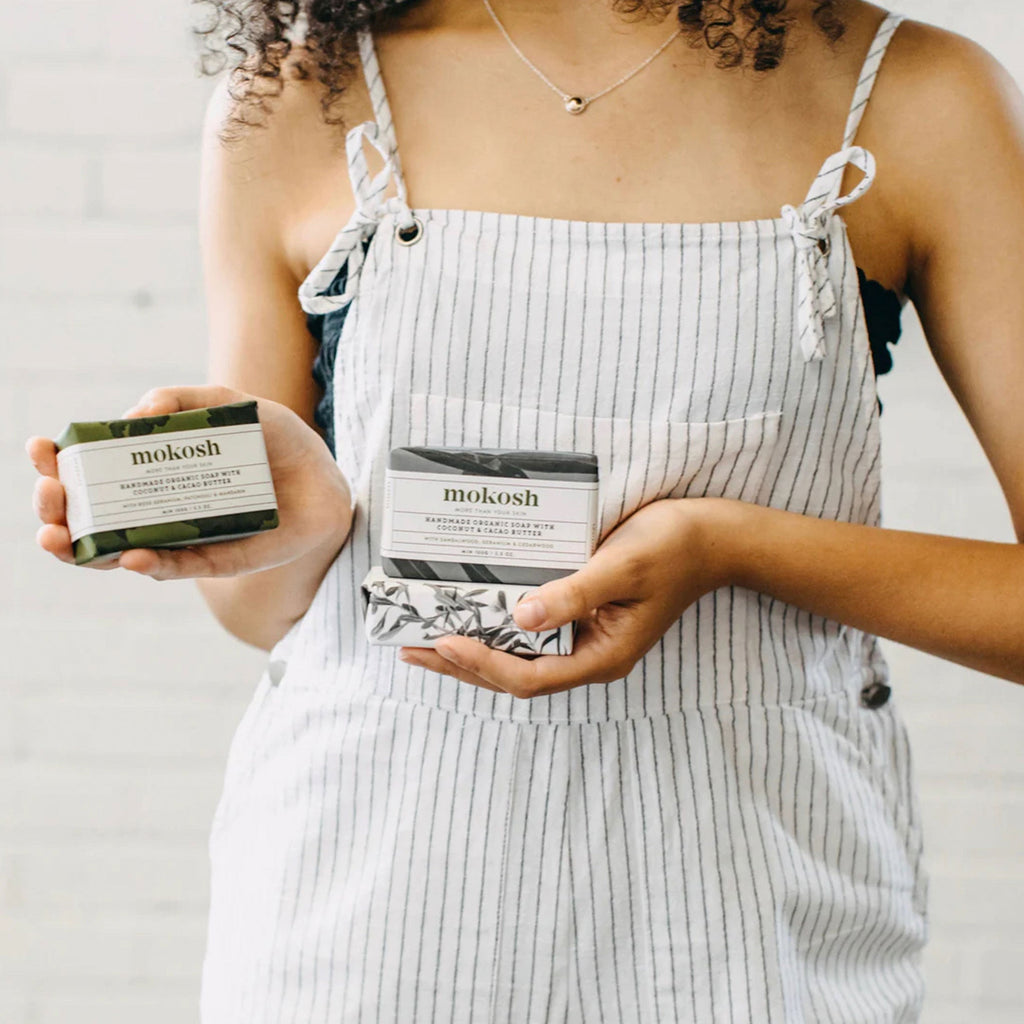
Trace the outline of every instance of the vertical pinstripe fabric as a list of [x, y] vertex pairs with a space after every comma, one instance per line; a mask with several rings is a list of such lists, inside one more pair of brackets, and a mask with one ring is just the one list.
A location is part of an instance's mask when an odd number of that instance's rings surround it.
[[[851, 248], [838, 209], [870, 186], [875, 163], [853, 138], [898, 16], [887, 17], [868, 56], [841, 151], [824, 165], [805, 202], [770, 220], [708, 224], [600, 223], [405, 206], [390, 114], [369, 32], [360, 47], [377, 119], [351, 130], [349, 156], [359, 209], [299, 293], [308, 312], [345, 311], [333, 379], [338, 462], [353, 486], [354, 530], [305, 615], [276, 647], [236, 735], [211, 836], [212, 899], [202, 995], [203, 1024], [442, 1022], [736, 1022], [879, 1024], [919, 1019], [927, 886], [906, 730], [893, 702], [872, 710], [859, 703], [861, 688], [889, 675], [876, 638], [751, 591], [724, 587], [697, 601], [624, 679], [523, 702], [396, 661], [396, 649], [365, 644], [358, 584], [378, 555], [383, 465], [393, 444], [463, 444], [592, 450], [601, 458], [601, 536], [643, 503], [663, 497], [722, 495], [840, 521], [879, 524], [879, 431], [870, 351]], [[386, 169], [372, 182], [356, 152], [365, 137], [385, 154]], [[846, 164], [859, 166], [865, 181], [849, 196], [839, 195]], [[417, 217], [423, 236], [406, 246], [395, 235]], [[387, 179], [398, 178], [397, 195], [384, 199]]]

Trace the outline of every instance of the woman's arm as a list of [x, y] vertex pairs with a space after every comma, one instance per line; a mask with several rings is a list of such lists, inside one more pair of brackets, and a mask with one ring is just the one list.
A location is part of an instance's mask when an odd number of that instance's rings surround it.
[[1024, 685], [1024, 546], [931, 535], [832, 521], [725, 498], [663, 499], [644, 506], [614, 529], [583, 570], [544, 585], [514, 610], [515, 620], [526, 629], [548, 629], [576, 619], [581, 624], [572, 655], [525, 660], [463, 637], [438, 640], [436, 649], [403, 648], [401, 658], [482, 686], [529, 697], [624, 677], [687, 607], [708, 591], [725, 585], [745, 586], [805, 610]]
[[817, 614], [998, 677], [1024, 684], [1024, 546], [926, 534], [823, 520], [786, 511], [717, 499], [706, 499], [710, 506], [702, 511], [707, 536], [721, 562], [720, 574], [732, 584], [753, 589]]
[[[351, 198], [329, 173], [338, 147], [337, 132], [325, 132], [313, 89], [289, 88], [266, 130], [253, 130], [232, 147], [223, 146], [217, 136], [230, 106], [223, 85], [211, 101], [204, 140], [201, 225], [210, 325], [210, 379], [207, 386], [160, 387], [149, 392], [123, 416], [154, 415], [248, 399], [257, 400], [281, 520], [278, 528], [246, 538], [172, 549], [130, 549], [97, 569], [123, 568], [161, 580], [201, 577], [200, 590], [221, 622], [241, 640], [270, 649], [308, 607], [326, 571], [348, 536], [352, 518], [349, 485], [312, 421], [317, 396], [311, 374], [313, 345], [295, 294], [310, 250], [327, 246], [337, 224], [349, 217]], [[41, 522], [36, 542], [58, 560], [74, 563], [63, 489], [58, 476], [54, 440], [39, 436], [27, 439], [27, 452], [38, 472], [33, 501]], [[328, 220], [308, 228], [310, 207]], [[311, 237], [305, 240], [293, 225], [305, 226]]]
[[914, 31], [900, 43], [911, 53], [894, 66], [900, 73], [889, 89], [906, 97], [886, 107], [900, 150], [885, 171], [898, 179], [911, 238], [907, 292], [916, 307], [937, 365], [975, 432], [1005, 494], [1017, 539], [1024, 542], [1024, 95], [1008, 73], [981, 47], [956, 35], [926, 26], [910, 25]]
[[[228, 145], [219, 138], [232, 105], [223, 80], [211, 98], [204, 127], [200, 197], [200, 228], [209, 332], [208, 381], [274, 400], [293, 410], [314, 430], [314, 409], [320, 396], [311, 372], [316, 350], [296, 295], [304, 270], [294, 249], [294, 225], [312, 191], [304, 177], [308, 165], [323, 165], [325, 154], [310, 150], [311, 137], [320, 140], [324, 131], [315, 95], [304, 83], [288, 81], [266, 124], [251, 130]], [[220, 622], [243, 641], [268, 650], [305, 611], [349, 531], [351, 514], [334, 506], [335, 528], [303, 556], [277, 568], [245, 575], [196, 580], [201, 593]], [[340, 173], [330, 215], [336, 225], [344, 222], [347, 182]]]
[[[721, 585], [745, 586], [811, 612], [999, 677], [1024, 684], [1024, 547], [844, 523], [723, 499], [665, 500], [643, 507], [612, 532], [585, 569], [538, 589], [542, 614], [529, 618], [529, 601], [519, 605], [515, 617], [525, 628], [550, 628], [576, 618], [585, 620], [581, 643], [570, 657], [525, 661], [462, 638], [445, 640], [436, 651], [405, 649], [409, 660], [469, 681], [526, 697], [621, 676], [657, 641], [667, 624], [700, 595]], [[912, 256], [908, 285], [939, 367], [982, 444], [1004, 491], [1018, 542], [1024, 542], [1024, 98], [1006, 72], [983, 49], [955, 35], [910, 22], [896, 38], [869, 114], [872, 137], [896, 141], [884, 165], [886, 175], [898, 175]]]
[[[899, 157], [888, 162], [886, 172], [899, 176], [911, 238], [912, 258], [907, 290], [919, 314], [937, 364], [978, 437], [1005, 494], [1018, 542], [1024, 542], [1024, 97], [1005, 70], [981, 48], [955, 35], [909, 23], [893, 43], [891, 72], [877, 108], [890, 124], [872, 126], [899, 140]], [[819, 614], [990, 674], [1024, 684], [1024, 547], [850, 525], [732, 503], [712, 514], [728, 579]]]
[[[872, 131], [900, 141], [885, 170], [899, 180], [912, 251], [907, 290], [917, 309], [938, 366], [977, 435], [1004, 491], [1017, 540], [1024, 543], [1024, 97], [1007, 72], [983, 49], [957, 35], [909, 22], [894, 41], [887, 79], [881, 82]], [[729, 579], [808, 610], [996, 676], [1024, 683], [1024, 547], [918, 534], [809, 519], [778, 511], [734, 506], [720, 511], [716, 533], [729, 535], [723, 546]]]

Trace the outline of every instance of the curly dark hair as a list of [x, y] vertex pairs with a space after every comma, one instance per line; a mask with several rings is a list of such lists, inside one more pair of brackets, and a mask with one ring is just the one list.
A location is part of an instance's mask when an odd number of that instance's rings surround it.
[[[262, 122], [270, 100], [280, 93], [285, 73], [305, 80], [314, 76], [324, 89], [321, 107], [328, 123], [341, 123], [332, 112], [356, 65], [355, 56], [357, 31], [376, 24], [381, 18], [416, 6], [422, 0], [191, 0], [205, 12], [194, 30], [200, 46], [200, 71], [210, 75], [231, 68], [229, 89], [236, 106], [227, 130]], [[784, 55], [787, 35], [793, 17], [785, 0], [612, 0], [613, 9], [628, 17], [664, 16], [674, 7], [681, 27], [695, 45], [705, 45], [717, 55], [717, 64], [724, 68], [747, 66], [762, 72], [776, 69]], [[817, 26], [833, 44], [843, 35], [845, 26], [835, 9], [837, 0], [816, 0], [812, 15]], [[297, 38], [303, 41], [302, 52], [293, 52]]]

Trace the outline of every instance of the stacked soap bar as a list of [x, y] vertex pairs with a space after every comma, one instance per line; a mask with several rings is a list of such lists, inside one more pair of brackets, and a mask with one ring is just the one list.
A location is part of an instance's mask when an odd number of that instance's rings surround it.
[[66, 492], [66, 513], [76, 564], [107, 561], [129, 548], [161, 548], [200, 544], [248, 536], [278, 526], [276, 499], [255, 400], [157, 416], [69, 424], [56, 440], [58, 475]]
[[574, 452], [423, 447], [393, 448], [386, 471], [380, 566], [373, 568], [364, 581], [368, 637], [372, 642], [431, 647], [438, 637], [455, 633], [475, 636], [494, 647], [526, 653], [570, 653], [574, 624], [543, 632], [522, 631], [511, 617], [514, 605], [539, 584], [567, 575], [584, 565], [593, 551], [598, 531], [598, 467], [595, 455]]
[[596, 538], [598, 469], [595, 456], [563, 452], [404, 447], [392, 450], [386, 476], [381, 555], [383, 571], [394, 577], [487, 583], [540, 584], [575, 571], [588, 560]]
[[376, 565], [363, 580], [362, 587], [366, 611], [367, 636], [371, 643], [432, 648], [441, 636], [466, 635], [478, 639], [497, 649], [524, 654], [570, 654], [572, 649], [573, 623], [556, 629], [535, 632], [521, 629], [511, 616], [516, 604], [535, 588], [531, 586], [493, 584], [476, 586], [464, 583], [395, 578], [386, 574]]

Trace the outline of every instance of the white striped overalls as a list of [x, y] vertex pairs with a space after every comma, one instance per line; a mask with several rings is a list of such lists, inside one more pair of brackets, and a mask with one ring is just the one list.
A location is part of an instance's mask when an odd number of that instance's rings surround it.
[[[840, 208], [870, 188], [876, 165], [854, 137], [898, 16], [887, 16], [868, 55], [840, 150], [827, 160], [804, 202], [766, 220], [706, 224], [602, 223], [408, 206], [386, 97], [370, 32], [359, 43], [376, 118], [349, 131], [347, 153], [358, 209], [299, 290], [303, 308], [341, 324], [333, 386], [337, 459], [353, 489], [355, 526], [305, 615], [277, 645], [235, 737], [211, 837], [212, 899], [202, 995], [203, 1024], [451, 1024], [693, 1022], [704, 1024], [877, 1024], [918, 1020], [927, 887], [906, 731], [885, 684], [889, 674], [875, 637], [738, 586], [718, 589], [691, 606], [624, 679], [526, 701], [396, 661], [397, 649], [365, 643], [358, 583], [378, 558], [384, 465], [391, 446], [414, 444], [593, 450], [601, 461], [601, 536], [646, 501], [715, 494], [842, 521], [880, 523], [878, 399], [857, 275]], [[854, 163], [864, 174], [854, 192], [840, 195], [844, 169]], [[367, 174], [364, 139], [383, 154], [383, 171]]]

